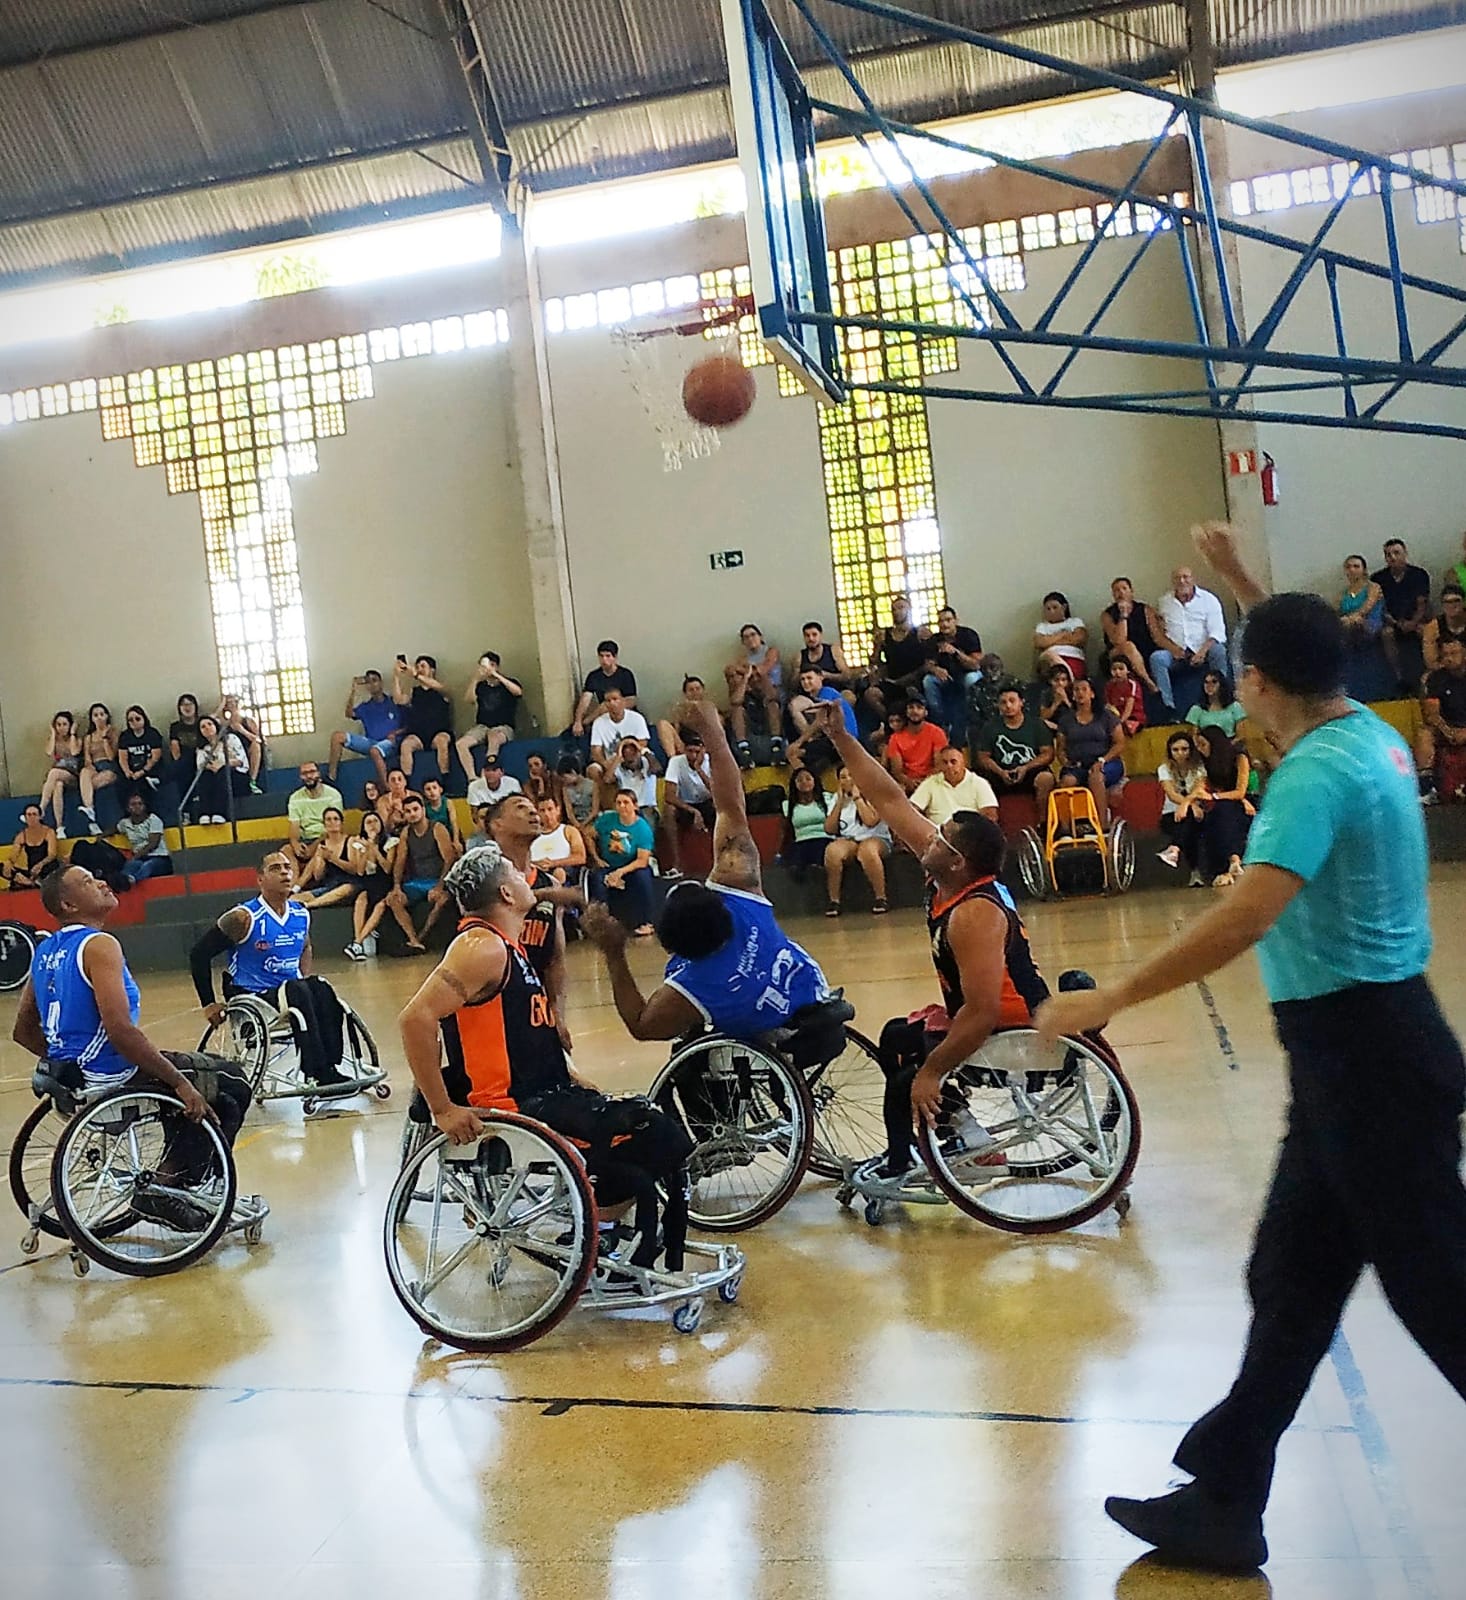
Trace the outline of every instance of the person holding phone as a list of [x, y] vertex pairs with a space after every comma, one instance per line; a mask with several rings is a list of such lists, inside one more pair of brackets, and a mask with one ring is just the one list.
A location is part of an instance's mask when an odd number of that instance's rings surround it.
[[388, 783], [387, 759], [394, 751], [402, 731], [402, 711], [396, 701], [385, 692], [382, 674], [377, 669], [368, 669], [365, 673], [352, 678], [345, 704], [345, 717], [360, 722], [363, 731], [336, 730], [332, 733], [328, 768], [330, 783], [336, 783], [340, 763], [346, 753], [370, 757], [377, 772], [379, 784], [385, 789]]
[[466, 687], [463, 698], [476, 706], [475, 726], [456, 740], [455, 747], [467, 781], [471, 783], [476, 775], [473, 751], [479, 744], [487, 744], [487, 755], [493, 756], [514, 737], [516, 720], [524, 690], [521, 682], [502, 671], [501, 655], [489, 649], [480, 657], [477, 669]]

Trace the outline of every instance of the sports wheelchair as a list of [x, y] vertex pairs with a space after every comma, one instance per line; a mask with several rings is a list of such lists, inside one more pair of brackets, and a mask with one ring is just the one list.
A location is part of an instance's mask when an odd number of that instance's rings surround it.
[[1051, 895], [1124, 893], [1132, 886], [1135, 868], [1135, 841], [1125, 820], [1112, 816], [1108, 832], [1101, 828], [1093, 796], [1086, 787], [1056, 788], [1051, 795], [1042, 838], [1033, 827], [1024, 828], [1015, 849], [1022, 883], [1030, 896], [1041, 901]]
[[633, 1266], [635, 1236], [607, 1250], [585, 1161], [572, 1143], [544, 1124], [517, 1113], [478, 1110], [489, 1131], [471, 1145], [456, 1146], [410, 1113], [403, 1134], [402, 1165], [389, 1196], [383, 1232], [388, 1277], [401, 1304], [425, 1334], [475, 1354], [519, 1349], [549, 1332], [577, 1305], [605, 1311], [671, 1303], [673, 1327], [682, 1334], [696, 1332], [710, 1292], [731, 1305], [738, 1297], [745, 1265], [741, 1250], [687, 1241], [684, 1254], [707, 1263], [701, 1271]]
[[691, 1223], [708, 1232], [733, 1232], [753, 1227], [782, 1209], [808, 1171], [840, 1181], [854, 1164], [884, 1151], [883, 1080], [876, 1046], [848, 1025], [855, 1010], [840, 992], [793, 1015], [788, 1025], [752, 1043], [712, 1030], [680, 1041], [648, 1092], [649, 1099], [687, 1126], [697, 1145], [689, 1161]]
[[10, 991], [20, 988], [27, 977], [36, 948], [45, 935], [30, 925], [13, 919], [0, 919], [0, 991]]
[[[226, 1233], [240, 1231], [247, 1245], [259, 1242], [269, 1207], [261, 1197], [239, 1195], [232, 1151], [212, 1122], [189, 1123], [177, 1099], [160, 1085], [134, 1078], [120, 1088], [87, 1089], [76, 1064], [42, 1062], [33, 1074], [32, 1088], [39, 1101], [16, 1135], [9, 1158], [10, 1189], [28, 1225], [20, 1247], [28, 1257], [38, 1251], [41, 1235], [68, 1240], [75, 1275], [85, 1276], [93, 1261], [125, 1275], [151, 1277], [175, 1272], [204, 1257]], [[202, 1142], [190, 1160], [195, 1174], [187, 1180], [160, 1176], [185, 1130]]]
[[300, 1041], [307, 1024], [301, 1012], [288, 1003], [284, 984], [275, 994], [273, 1007], [262, 995], [240, 993], [224, 1000], [224, 1019], [207, 1027], [196, 1049], [234, 1062], [249, 1083], [255, 1103], [278, 1099], [301, 1099], [304, 1116], [313, 1116], [324, 1103], [371, 1091], [380, 1099], [389, 1099], [392, 1090], [372, 1036], [360, 1016], [337, 994], [343, 1013], [343, 1054], [339, 1069], [349, 1082], [325, 1086], [306, 1077], [300, 1067]]

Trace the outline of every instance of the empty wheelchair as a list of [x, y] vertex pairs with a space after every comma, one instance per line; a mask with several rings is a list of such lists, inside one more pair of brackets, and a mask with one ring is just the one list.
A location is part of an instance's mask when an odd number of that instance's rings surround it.
[[883, 1150], [882, 1077], [875, 1045], [848, 1026], [854, 1009], [840, 994], [794, 1015], [789, 1026], [752, 1043], [712, 1031], [680, 1041], [648, 1092], [653, 1102], [681, 1119], [696, 1143], [688, 1166], [691, 1179], [690, 1220], [702, 1230], [728, 1232], [751, 1228], [775, 1214], [792, 1196], [808, 1170], [839, 1180], [852, 1165]]
[[170, 1091], [140, 1076], [120, 1088], [85, 1089], [81, 1071], [72, 1063], [41, 1063], [31, 1081], [39, 1102], [17, 1134], [8, 1160], [11, 1191], [27, 1222], [21, 1251], [34, 1255], [43, 1236], [70, 1240], [73, 1271], [84, 1276], [93, 1262], [130, 1276], [159, 1276], [182, 1269], [205, 1256], [226, 1233], [239, 1231], [249, 1245], [259, 1241], [269, 1208], [259, 1196], [239, 1196], [232, 1152], [212, 1122], [191, 1123]]
[[1135, 844], [1125, 819], [1112, 816], [1108, 832], [1101, 828], [1093, 796], [1086, 787], [1056, 788], [1051, 795], [1042, 837], [1032, 826], [1024, 829], [1015, 846], [1019, 870], [1026, 892], [1035, 899], [1076, 894], [1124, 893], [1132, 886], [1135, 867]]
[[388, 1276], [402, 1306], [425, 1333], [467, 1352], [511, 1352], [547, 1334], [577, 1305], [611, 1311], [670, 1303], [676, 1331], [691, 1334], [698, 1328], [708, 1294], [732, 1304], [739, 1294], [746, 1259], [736, 1247], [685, 1243], [685, 1259], [669, 1268], [632, 1265], [637, 1238], [603, 1236], [591, 1181], [582, 1156], [575, 1146], [545, 1125], [517, 1113], [479, 1110], [489, 1130], [471, 1145], [454, 1146], [428, 1124], [409, 1117], [404, 1136], [404, 1160], [389, 1197], [383, 1231]]
[[197, 1049], [234, 1062], [251, 1087], [255, 1102], [299, 1098], [305, 1116], [314, 1115], [324, 1103], [371, 1091], [380, 1099], [390, 1098], [391, 1090], [373, 1038], [359, 1015], [338, 995], [343, 1014], [343, 1054], [339, 1069], [348, 1082], [327, 1086], [313, 1081], [301, 1070], [300, 1041], [307, 1024], [301, 1012], [288, 1004], [283, 985], [271, 1002], [255, 994], [238, 994], [224, 1001], [224, 1018], [206, 1028]]
[[1010, 1233], [1042, 1234], [1074, 1227], [1113, 1207], [1122, 1221], [1130, 1209], [1129, 1185], [1141, 1147], [1139, 1106], [1117, 1058], [1102, 1037], [1065, 1038], [1048, 1047], [1033, 1029], [1019, 1028], [994, 1033], [979, 1052], [947, 1078], [938, 1129], [922, 1126], [916, 1138], [921, 1160], [898, 1178], [882, 1178], [873, 1160], [849, 1169], [836, 1195], [843, 1206], [862, 1196], [867, 1223], [879, 1225], [889, 1203], [953, 1204], [973, 1218]]
[[29, 972], [31, 961], [38, 944], [44, 935], [28, 924], [12, 919], [0, 919], [0, 991], [10, 991], [20, 988]]

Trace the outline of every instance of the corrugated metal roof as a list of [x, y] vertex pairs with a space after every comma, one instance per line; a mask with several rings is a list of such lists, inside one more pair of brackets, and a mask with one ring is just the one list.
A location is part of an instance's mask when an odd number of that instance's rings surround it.
[[[380, 209], [431, 208], [465, 199], [465, 186], [433, 165], [445, 148], [455, 152], [449, 165], [475, 179], [466, 97], [440, 0], [5, 0], [0, 6], [0, 281], [182, 254], [339, 225]], [[546, 189], [726, 157], [733, 150], [718, 0], [466, 0], [480, 27], [495, 95], [523, 183]], [[908, 122], [960, 115], [1063, 93], [1072, 85], [1012, 60], [933, 40], [908, 26], [816, 0], [816, 12], [882, 108]], [[1182, 7], [1170, 0], [1121, 6], [1102, 0], [908, 0], [922, 14], [992, 31], [1019, 29], [1021, 41], [1058, 57], [1142, 77], [1171, 72], [1184, 45]], [[1210, 0], [1222, 62], [1228, 65], [1420, 28], [1466, 23], [1466, 0]], [[789, 0], [769, 0], [817, 94], [842, 103], [850, 98]]]

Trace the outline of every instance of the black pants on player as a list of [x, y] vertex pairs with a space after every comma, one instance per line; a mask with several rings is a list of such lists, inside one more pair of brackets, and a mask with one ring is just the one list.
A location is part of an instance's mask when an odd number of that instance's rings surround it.
[[[1257, 1229], [1246, 1277], [1254, 1313], [1240, 1372], [1228, 1396], [1188, 1430], [1174, 1460], [1216, 1496], [1260, 1513], [1268, 1498], [1278, 1445], [1328, 1350], [1351, 1292], [1366, 1267], [1373, 1266], [1394, 1313], [1458, 1393], [1466, 1398], [1466, 1195], [1459, 1174], [1466, 1063], [1424, 977], [1401, 983], [1360, 986], [1313, 1000], [1275, 1005], [1276, 1030], [1289, 1058], [1292, 1100], [1273, 1182]], [[1389, 1161], [1387, 1180], [1373, 1183], [1382, 1158]]]
[[[219, 1130], [231, 1150], [252, 1098], [249, 1085], [229, 1061], [203, 1053], [160, 1051], [166, 1061], [191, 1082], [219, 1118]], [[192, 1185], [219, 1175], [214, 1172], [214, 1145], [190, 1122], [178, 1115], [169, 1125], [166, 1137], [164, 1164], [170, 1175]]]
[[[314, 1083], [327, 1086], [344, 1081], [339, 1069], [344, 1049], [344, 1010], [333, 989], [325, 980], [313, 976], [287, 981], [284, 986], [285, 1003], [300, 1013], [305, 1028], [296, 1030], [296, 1041], [303, 1075]], [[226, 979], [224, 986], [226, 999], [247, 992]], [[272, 993], [262, 997], [273, 1001]]]

